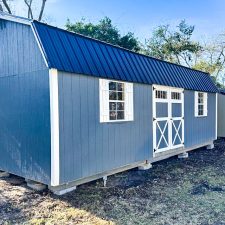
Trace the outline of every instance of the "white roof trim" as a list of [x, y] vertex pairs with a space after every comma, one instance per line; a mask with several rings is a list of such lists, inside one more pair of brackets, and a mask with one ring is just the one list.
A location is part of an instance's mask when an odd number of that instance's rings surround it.
[[31, 24], [30, 23], [31, 27], [33, 33], [38, 45], [40, 51], [44, 60], [45, 64], [47, 67], [48, 68], [49, 67], [45, 54], [43, 49], [42, 46], [41, 42], [37, 33], [35, 30], [35, 29], [32, 23]]
[[12, 15], [4, 12], [0, 12], [0, 19], [11, 21], [20, 23], [22, 24], [31, 25], [32, 20], [25, 18], [17, 16]]

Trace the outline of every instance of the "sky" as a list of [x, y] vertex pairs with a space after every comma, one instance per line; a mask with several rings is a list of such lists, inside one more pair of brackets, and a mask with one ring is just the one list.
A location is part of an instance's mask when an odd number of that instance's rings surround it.
[[[225, 0], [47, 0], [45, 14], [48, 23], [60, 27], [64, 27], [67, 19], [69, 19], [73, 22], [78, 21], [82, 18], [86, 18], [87, 21], [96, 23], [102, 18], [106, 16], [112, 19], [114, 25], [116, 25], [120, 30], [122, 34], [124, 34], [129, 31], [133, 32], [138, 39], [142, 42], [150, 37], [152, 32], [157, 26], [165, 24], [170, 24], [174, 27], [184, 18], [188, 24], [195, 25], [194, 39], [199, 41], [211, 39], [224, 32], [225, 32]], [[15, 9], [16, 13], [22, 15], [24, 7], [21, 0], [16, 0], [18, 3]]]

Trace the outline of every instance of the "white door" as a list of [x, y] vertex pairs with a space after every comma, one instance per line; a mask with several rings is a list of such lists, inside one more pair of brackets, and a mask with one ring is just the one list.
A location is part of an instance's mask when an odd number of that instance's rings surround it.
[[183, 89], [161, 86], [153, 86], [153, 143], [154, 153], [156, 153], [184, 146], [184, 100]]

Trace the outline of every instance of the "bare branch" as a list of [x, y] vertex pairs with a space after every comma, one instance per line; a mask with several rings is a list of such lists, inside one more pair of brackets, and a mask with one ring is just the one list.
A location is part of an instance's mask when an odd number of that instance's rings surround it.
[[177, 54], [175, 56], [177, 60], [177, 62], [180, 66], [181, 64], [180, 60]]
[[12, 14], [11, 10], [8, 4], [7, 0], [2, 0], [3, 4], [7, 10], [9, 14]]
[[0, 5], [0, 11], [4, 12], [3, 11], [3, 8], [1, 4]]
[[43, 14], [45, 6], [47, 0], [42, 0], [42, 4], [39, 16], [38, 21], [41, 21], [42, 19]]
[[28, 17], [29, 19], [33, 19], [33, 14], [31, 6], [32, 6], [32, 1], [34, 0], [24, 0], [24, 1], [28, 8]]
[[[191, 67], [191, 66], [188, 61], [187, 57], [184, 56], [186, 55], [180, 54], [179, 55], [185, 62], [190, 69]], [[178, 56], [177, 55], [177, 57], [178, 57]]]

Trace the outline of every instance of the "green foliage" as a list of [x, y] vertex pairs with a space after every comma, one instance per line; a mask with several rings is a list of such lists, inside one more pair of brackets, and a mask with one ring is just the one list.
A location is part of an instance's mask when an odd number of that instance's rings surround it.
[[224, 85], [222, 83], [218, 82], [217, 77], [214, 75], [218, 70], [221, 65], [217, 63], [211, 63], [206, 60], [202, 60], [198, 62], [193, 66], [193, 69], [195, 69], [211, 74], [212, 79], [218, 88], [224, 88]]
[[142, 46], [132, 32], [128, 32], [125, 36], [121, 34], [117, 26], [113, 25], [111, 19], [107, 17], [105, 17], [96, 24], [90, 22], [86, 22], [84, 18], [77, 22], [72, 23], [67, 19], [66, 28], [67, 30], [75, 32], [115, 45], [137, 52], [141, 52], [145, 54], [159, 59], [164, 60], [186, 66], [209, 73], [213, 76], [213, 80], [219, 88], [222, 85], [218, 82], [225, 83], [225, 67], [224, 69], [225, 61], [225, 51], [224, 36], [220, 39], [219, 37], [211, 43], [207, 42], [206, 44], [202, 45], [192, 39], [195, 28], [193, 25], [188, 25], [183, 19], [178, 25], [174, 31], [170, 25], [162, 25], [157, 27], [154, 31], [150, 39]]
[[145, 51], [148, 55], [164, 60], [188, 66], [188, 67], [192, 67], [195, 57], [197, 53], [201, 52], [202, 48], [199, 43], [191, 40], [194, 30], [194, 26], [189, 26], [191, 25], [186, 24], [185, 20], [182, 20], [177, 27], [175, 31], [170, 30], [170, 25], [166, 25], [160, 26], [155, 29], [151, 38], [147, 41], [147, 45]]
[[218, 65], [219, 64], [215, 63], [212, 64], [205, 60], [206, 61], [202, 60], [198, 62], [193, 66], [193, 68], [201, 71], [206, 72], [210, 74], [212, 74], [217, 70], [218, 66]]
[[138, 40], [134, 35], [133, 33], [129, 32], [125, 35], [121, 35], [117, 27], [113, 25], [111, 19], [107, 17], [102, 18], [97, 24], [94, 24], [90, 22], [86, 22], [84, 18], [82, 20], [75, 23], [71, 23], [70, 20], [67, 20], [66, 27], [67, 30], [70, 31], [82, 34], [86, 36], [87, 36], [116, 45], [136, 52], [140, 50], [140, 45]]

